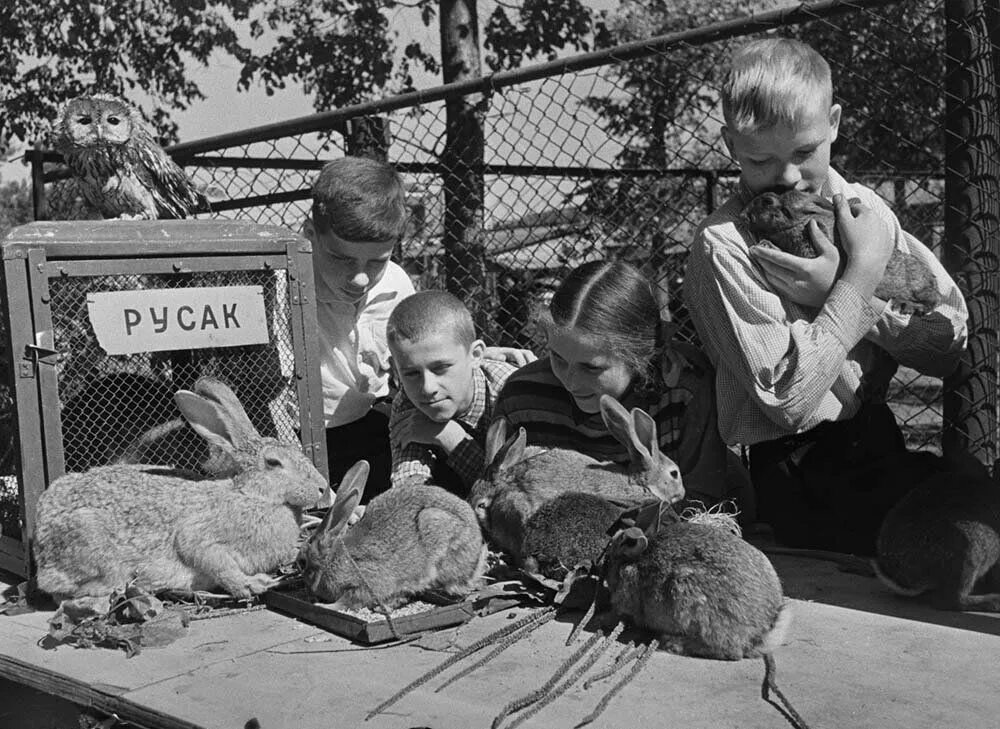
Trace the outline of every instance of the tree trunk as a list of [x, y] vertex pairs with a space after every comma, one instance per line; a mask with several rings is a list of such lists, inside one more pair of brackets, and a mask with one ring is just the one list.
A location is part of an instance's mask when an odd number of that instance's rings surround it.
[[[446, 145], [440, 159], [446, 170], [443, 181], [444, 206], [443, 235], [447, 288], [465, 302], [472, 312], [480, 335], [489, 340], [494, 335], [493, 316], [493, 295], [487, 264], [483, 230], [484, 183], [483, 179], [484, 145], [483, 119], [488, 101], [481, 93], [447, 100], [446, 105]], [[443, 80], [446, 84], [481, 77], [481, 66], [476, 5], [475, 0], [442, 0], [440, 6], [440, 24]]]

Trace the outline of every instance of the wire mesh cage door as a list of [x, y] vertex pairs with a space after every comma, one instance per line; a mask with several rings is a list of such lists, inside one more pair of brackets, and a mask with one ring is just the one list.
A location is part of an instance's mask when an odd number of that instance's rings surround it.
[[35, 223], [14, 230], [3, 243], [7, 377], [0, 386], [0, 466], [6, 487], [0, 494], [0, 567], [25, 575], [30, 571], [29, 547], [38, 497], [61, 474], [113, 463], [150, 463], [183, 470], [195, 478], [230, 475], [234, 466], [222, 451], [209, 446], [187, 425], [173, 401], [174, 391], [193, 388], [199, 377], [213, 376], [231, 387], [259, 434], [299, 442], [322, 474], [327, 472], [320, 389], [310, 243], [281, 228], [233, 221], [98, 221]]

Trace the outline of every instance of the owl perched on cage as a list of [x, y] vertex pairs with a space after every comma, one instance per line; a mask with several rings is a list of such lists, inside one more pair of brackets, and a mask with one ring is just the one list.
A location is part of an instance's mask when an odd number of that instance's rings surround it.
[[96, 94], [72, 99], [65, 105], [54, 131], [55, 145], [78, 180], [84, 196], [105, 218], [144, 219], [184, 218], [208, 207], [207, 201], [184, 172], [159, 146], [145, 124], [138, 109], [123, 99], [112, 95]]

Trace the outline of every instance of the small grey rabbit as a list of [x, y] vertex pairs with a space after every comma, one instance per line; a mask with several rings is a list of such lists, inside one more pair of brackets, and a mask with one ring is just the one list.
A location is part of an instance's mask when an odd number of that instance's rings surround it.
[[655, 421], [638, 407], [629, 412], [615, 398], [605, 395], [600, 398], [601, 415], [606, 426], [615, 438], [629, 449], [631, 461], [627, 467], [599, 461], [574, 450], [526, 446], [526, 433], [522, 427], [516, 436], [506, 441], [506, 422], [500, 419], [490, 425], [486, 442], [487, 471], [472, 487], [469, 500], [492, 544], [516, 556], [521, 552], [526, 521], [546, 502], [567, 491], [593, 493], [613, 499], [636, 502], [657, 498], [668, 503], [676, 502], [685, 496], [678, 465], [660, 451]]
[[951, 470], [933, 474], [916, 486], [891, 508], [883, 521], [876, 542], [876, 556], [872, 564], [879, 579], [896, 593], [908, 596], [926, 594], [932, 604], [943, 609], [1000, 612], [1000, 486], [971, 455], [963, 461], [951, 464]]
[[[833, 203], [820, 195], [792, 189], [781, 193], [766, 191], [753, 198], [745, 207], [741, 215], [742, 220], [760, 240], [766, 239], [773, 247], [800, 257], [816, 258], [819, 254], [808, 231], [808, 221], [815, 219], [824, 235], [843, 253], [837, 229]], [[922, 314], [930, 312], [940, 301], [941, 297], [934, 274], [918, 256], [895, 249], [888, 262], [882, 279], [874, 294], [884, 300], [893, 300], [904, 312]], [[851, 198], [850, 202], [860, 202], [859, 198]]]
[[768, 655], [783, 641], [792, 613], [784, 599], [780, 581], [771, 563], [764, 554], [738, 536], [718, 526], [684, 521], [664, 525], [650, 538], [636, 525], [618, 530], [612, 538], [602, 566], [602, 573], [608, 589], [612, 613], [656, 634], [666, 649], [679, 654], [731, 660]]
[[537, 573], [553, 579], [563, 579], [570, 570], [585, 562], [596, 563], [609, 540], [608, 531], [629, 507], [631, 503], [611, 500], [596, 494], [580, 492], [565, 492], [544, 503], [526, 521], [522, 547], [515, 556], [528, 572]]
[[403, 485], [392, 488], [370, 500], [360, 520], [348, 529], [350, 518], [361, 499], [369, 468], [367, 461], [360, 461], [349, 470], [337, 491], [335, 502], [313, 535], [302, 548], [298, 561], [307, 587], [314, 596], [343, 608], [395, 608], [421, 592], [438, 590], [458, 596], [465, 595], [477, 587], [485, 570], [487, 551], [473, 511], [465, 501], [442, 488], [428, 484]]
[[65, 475], [55, 480], [39, 499], [34, 544], [38, 588], [56, 597], [101, 596], [133, 580], [149, 591], [222, 589], [240, 599], [268, 590], [276, 581], [267, 573], [296, 558], [302, 511], [320, 500], [327, 483], [298, 445], [260, 436], [250, 423], [234, 392], [215, 378], [200, 378], [193, 391], [177, 390], [173, 399], [192, 428], [208, 442], [226, 452], [239, 471], [231, 479], [189, 480], [175, 470], [148, 465], [113, 465]]

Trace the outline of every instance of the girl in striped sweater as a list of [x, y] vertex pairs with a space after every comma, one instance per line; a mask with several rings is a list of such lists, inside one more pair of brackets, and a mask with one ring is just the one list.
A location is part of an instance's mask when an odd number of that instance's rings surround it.
[[[580, 265], [560, 285], [542, 322], [548, 336], [549, 356], [526, 365], [510, 376], [497, 401], [493, 416], [506, 418], [511, 431], [524, 426], [529, 444], [573, 449], [602, 460], [629, 463], [629, 451], [606, 430], [599, 411], [600, 395], [612, 395], [627, 408], [639, 407], [649, 413], [656, 422], [661, 451], [679, 464], [688, 500], [700, 500], [708, 506], [728, 498], [738, 499], [750, 483], [744, 468], [721, 440], [717, 427], [712, 367], [695, 346], [670, 339], [670, 326], [660, 320], [658, 303], [649, 280], [635, 267], [623, 261], [598, 261]], [[751, 505], [739, 504], [743, 511]]]

